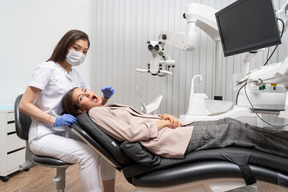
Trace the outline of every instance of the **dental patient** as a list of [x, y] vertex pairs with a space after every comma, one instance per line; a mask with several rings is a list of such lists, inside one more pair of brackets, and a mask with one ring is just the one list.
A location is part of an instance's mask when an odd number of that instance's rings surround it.
[[184, 155], [193, 151], [226, 147], [242, 147], [254, 149], [264, 152], [288, 158], [288, 131], [277, 131], [266, 128], [255, 127], [230, 118], [226, 118], [215, 121], [196, 121], [189, 124], [183, 124], [174, 116], [168, 114], [158, 115], [160, 116], [144, 114], [129, 106], [117, 104], [110, 104], [103, 107], [101, 99], [93, 91], [76, 87], [67, 92], [62, 101], [62, 104], [65, 111], [75, 116], [82, 113], [88, 113], [91, 119], [110, 136], [119, 141], [129, 141], [133, 142], [138, 141], [147, 149], [151, 152], [162, 157], [169, 158], [184, 158]]

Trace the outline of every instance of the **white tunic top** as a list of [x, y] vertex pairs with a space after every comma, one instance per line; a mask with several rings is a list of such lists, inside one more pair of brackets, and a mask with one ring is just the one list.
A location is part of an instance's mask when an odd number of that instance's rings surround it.
[[[74, 87], [79, 87], [83, 88], [90, 89], [90, 88], [79, 73], [74, 69], [68, 74], [65, 69], [58, 64], [52, 61], [44, 62], [36, 67], [28, 86], [35, 87], [42, 90], [34, 102], [35, 106], [36, 106], [46, 113], [50, 114], [57, 117], [62, 115], [63, 111], [61, 102], [62, 98], [66, 92]], [[48, 124], [32, 118], [32, 123], [29, 132], [29, 141], [35, 139], [39, 138], [48, 134], [52, 134], [56, 132], [63, 131], [67, 130], [63, 127], [56, 127], [50, 128]]]

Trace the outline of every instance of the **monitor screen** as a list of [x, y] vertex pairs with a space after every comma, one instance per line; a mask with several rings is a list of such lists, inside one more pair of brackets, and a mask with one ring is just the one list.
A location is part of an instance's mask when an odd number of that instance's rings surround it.
[[271, 0], [238, 0], [233, 3], [219, 11], [215, 14], [222, 45], [223, 47], [224, 55], [227, 56], [233, 55], [249, 51], [253, 51], [262, 48], [271, 46], [276, 45], [281, 43], [281, 39], [276, 18], [273, 4]]

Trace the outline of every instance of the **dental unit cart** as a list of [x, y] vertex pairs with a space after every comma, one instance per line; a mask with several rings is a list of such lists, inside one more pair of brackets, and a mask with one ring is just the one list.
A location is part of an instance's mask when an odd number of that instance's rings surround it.
[[15, 124], [14, 111], [13, 106], [0, 106], [0, 176], [3, 182], [5, 182], [9, 180], [9, 176], [8, 175], [15, 172], [19, 170], [19, 165], [23, 162], [25, 161], [25, 145], [26, 147], [25, 141], [19, 139], [16, 133], [15, 128]]

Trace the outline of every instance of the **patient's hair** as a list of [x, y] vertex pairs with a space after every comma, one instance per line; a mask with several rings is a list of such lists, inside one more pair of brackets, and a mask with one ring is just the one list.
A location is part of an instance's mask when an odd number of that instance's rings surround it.
[[86, 40], [88, 43], [88, 48], [90, 47], [90, 43], [88, 35], [84, 32], [79, 30], [70, 30], [63, 36], [56, 46], [51, 56], [47, 61], [62, 62], [66, 59], [66, 56], [68, 52], [68, 50], [76, 41], [81, 40], [79, 39]]
[[76, 116], [80, 114], [77, 110], [81, 108], [78, 105], [78, 103], [73, 102], [72, 96], [74, 89], [78, 88], [76, 87], [74, 87], [74, 88], [70, 90], [66, 93], [62, 99], [62, 106], [64, 110], [64, 113], [66, 113], [70, 114], [74, 116]]

